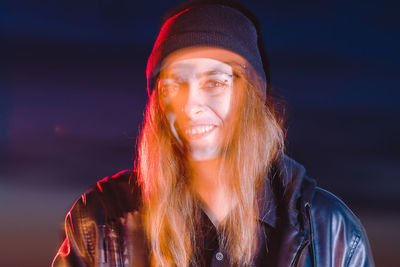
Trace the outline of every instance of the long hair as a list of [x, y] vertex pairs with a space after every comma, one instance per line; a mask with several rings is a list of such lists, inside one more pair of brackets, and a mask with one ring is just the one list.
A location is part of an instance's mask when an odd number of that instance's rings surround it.
[[[190, 169], [186, 154], [173, 135], [161, 107], [157, 87], [152, 92], [145, 112], [144, 121], [138, 141], [138, 152], [136, 162], [139, 183], [141, 187], [143, 200], [143, 225], [149, 242], [152, 266], [187, 266], [191, 263], [196, 266], [196, 229], [200, 229], [198, 217], [199, 207], [197, 199], [189, 184], [190, 180]], [[257, 84], [253, 83], [244, 75], [239, 74], [235, 79], [234, 102], [238, 108], [235, 123], [228, 135], [230, 140], [222, 149], [222, 160], [221, 169], [231, 177], [227, 186], [237, 200], [237, 204], [229, 214], [224, 224], [220, 229], [220, 245], [228, 253], [232, 265], [250, 265], [257, 245], [257, 218], [259, 214], [257, 195], [265, 175], [269, 170], [274, 160], [283, 152], [284, 144], [284, 136], [280, 123], [280, 119], [275, 110], [271, 98], [264, 102], [258, 93], [256, 88]], [[239, 82], [243, 86], [236, 86]]]

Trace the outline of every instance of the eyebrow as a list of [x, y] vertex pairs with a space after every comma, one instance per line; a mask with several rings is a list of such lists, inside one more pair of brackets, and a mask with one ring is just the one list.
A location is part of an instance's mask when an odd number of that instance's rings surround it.
[[211, 71], [207, 71], [199, 74], [198, 77], [204, 76], [208, 76], [222, 74], [230, 76], [232, 76], [232, 74], [229, 74], [223, 71], [219, 70], [209, 70]]
[[[233, 77], [233, 74], [230, 74], [224, 71], [219, 70], [215, 69], [214, 70], [206, 71], [198, 74], [197, 77], [198, 78], [200, 78], [205, 76], [209, 76], [221, 74], [226, 75], [232, 77]], [[171, 79], [180, 80], [180, 76], [176, 73], [179, 73], [179, 71], [175, 73], [169, 73], [161, 78], [165, 79]]]

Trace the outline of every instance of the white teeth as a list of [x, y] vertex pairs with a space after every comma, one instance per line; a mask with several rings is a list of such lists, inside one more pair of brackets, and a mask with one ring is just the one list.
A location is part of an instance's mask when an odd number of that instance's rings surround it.
[[212, 130], [214, 127], [213, 125], [209, 125], [207, 126], [197, 126], [186, 129], [186, 131], [185, 131], [188, 136], [200, 134], [206, 133]]

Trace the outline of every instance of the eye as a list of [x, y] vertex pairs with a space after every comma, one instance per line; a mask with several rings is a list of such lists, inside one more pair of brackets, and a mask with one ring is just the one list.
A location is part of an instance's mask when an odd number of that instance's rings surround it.
[[227, 80], [223, 81], [217, 80], [207, 80], [202, 87], [208, 89], [224, 87], [228, 85], [228, 81]]
[[173, 83], [166, 83], [168, 84], [161, 85], [160, 90], [161, 94], [163, 97], [167, 97], [174, 96], [177, 92], [179, 89], [179, 84]]

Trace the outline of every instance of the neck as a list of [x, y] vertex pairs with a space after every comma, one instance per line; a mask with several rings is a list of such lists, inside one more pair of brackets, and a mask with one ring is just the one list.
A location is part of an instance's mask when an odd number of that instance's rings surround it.
[[202, 202], [204, 210], [211, 220], [216, 226], [223, 222], [226, 217], [233, 207], [234, 203], [232, 196], [227, 183], [232, 177], [228, 177], [224, 172], [220, 172], [221, 160], [219, 159], [212, 159], [214, 160], [200, 161], [194, 161], [190, 163], [192, 171], [191, 176], [191, 185], [193, 189], [197, 194]]
[[191, 183], [193, 187], [196, 191], [204, 189], [211, 190], [215, 190], [219, 188], [225, 184], [226, 178], [223, 173], [220, 173], [220, 158], [203, 161], [191, 161], [190, 164], [192, 173], [191, 174], [192, 180], [191, 178]]

